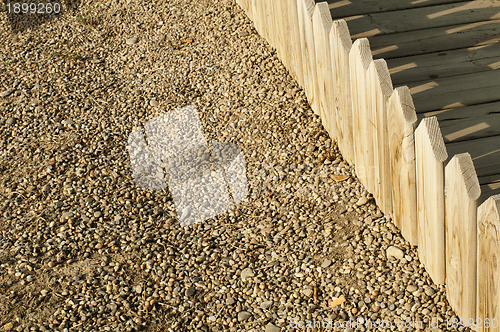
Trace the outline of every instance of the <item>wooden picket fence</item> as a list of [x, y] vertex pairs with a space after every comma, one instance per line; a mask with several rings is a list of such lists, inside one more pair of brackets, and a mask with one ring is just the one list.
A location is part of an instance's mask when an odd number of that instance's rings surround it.
[[418, 245], [419, 258], [435, 283], [446, 284], [448, 300], [461, 319], [470, 320], [500, 319], [500, 195], [491, 196], [478, 207], [481, 191], [472, 160], [468, 153], [457, 154], [445, 165], [448, 155], [437, 119], [433, 117], [423, 118], [417, 126], [417, 116], [409, 88], [405, 86], [394, 88], [385, 60], [373, 60], [368, 38], [359, 38], [353, 44], [346, 22], [342, 20], [333, 20], [326, 2], [317, 3], [313, 0], [236, 0], [239, 5], [254, 23], [256, 29], [277, 51], [278, 55], [291, 74], [303, 88], [314, 112], [319, 115], [331, 138], [336, 140], [345, 160], [351, 161], [361, 182], [374, 197], [381, 210], [390, 217], [409, 244]]

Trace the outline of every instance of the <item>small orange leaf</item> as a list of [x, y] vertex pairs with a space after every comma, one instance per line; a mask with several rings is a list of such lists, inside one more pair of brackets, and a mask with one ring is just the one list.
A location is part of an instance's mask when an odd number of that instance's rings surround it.
[[331, 177], [334, 181], [339, 182], [346, 180], [351, 176], [347, 175], [339, 174], [334, 174], [332, 175], [331, 176]]
[[331, 299], [329, 302], [331, 308], [334, 308], [339, 305], [345, 302], [346, 300], [343, 294], [339, 298]]

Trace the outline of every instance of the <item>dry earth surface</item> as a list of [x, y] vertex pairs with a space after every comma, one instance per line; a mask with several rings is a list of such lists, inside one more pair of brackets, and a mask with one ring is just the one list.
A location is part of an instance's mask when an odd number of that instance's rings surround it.
[[[375, 331], [368, 323], [339, 329], [324, 325], [324, 319], [336, 324], [351, 320], [384, 320], [384, 331], [394, 330], [398, 321], [421, 322], [427, 331], [431, 321], [442, 330], [458, 330], [449, 326], [456, 316], [445, 299], [444, 287], [433, 285], [414, 251], [380, 211], [355, 176], [355, 170], [346, 163], [308, 105], [304, 93], [281, 64], [272, 48], [257, 35], [251, 23], [233, 0], [85, 1], [57, 16], [35, 20], [35, 16], [6, 15], [6, 1], [0, 14], [0, 211], [0, 330], [25, 331], [286, 331], [316, 319], [324, 326], [313, 330]], [[245, 155], [249, 195], [237, 208], [187, 228], [180, 226], [169, 190], [157, 191], [138, 188], [134, 182], [126, 145], [129, 133], [147, 120], [186, 105], [196, 105], [208, 141], [237, 143]]]

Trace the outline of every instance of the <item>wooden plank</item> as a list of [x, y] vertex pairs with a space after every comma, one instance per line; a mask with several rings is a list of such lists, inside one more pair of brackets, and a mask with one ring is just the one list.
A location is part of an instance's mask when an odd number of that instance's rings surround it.
[[371, 13], [400, 10], [405, 9], [422, 7], [450, 3], [461, 2], [456, 0], [429, 0], [425, 1], [405, 0], [386, 0], [382, 1], [378, 0], [358, 0], [354, 1], [350, 0], [328, 0], [330, 10], [333, 18], [342, 18], [350, 16]]
[[373, 194], [381, 210], [388, 215], [392, 215], [392, 196], [390, 159], [388, 125], [388, 103], [393, 91], [393, 87], [389, 72], [385, 60], [379, 59], [372, 62], [370, 65], [367, 78], [370, 82], [371, 87], [370, 94], [370, 118], [368, 126], [371, 136], [371, 152], [373, 155], [373, 165], [374, 189]]
[[479, 199], [478, 200], [478, 204], [482, 204], [485, 201], [491, 196], [500, 194], [500, 178], [496, 181], [483, 184], [480, 177], [479, 179], [481, 184], [481, 195]]
[[352, 47], [352, 43], [346, 22], [342, 20], [333, 21], [330, 37], [330, 49], [332, 57], [332, 66], [335, 77], [332, 97], [335, 104], [335, 116], [337, 132], [337, 143], [344, 158], [353, 166], [354, 154], [354, 148], [352, 122], [352, 112], [350, 88], [349, 57], [349, 53]]
[[481, 195], [479, 199], [478, 200], [478, 205], [482, 204], [485, 201], [490, 197], [496, 195], [500, 194], [500, 173], [498, 174], [490, 175], [479, 177], [479, 182], [481, 186]]
[[262, 4], [264, 0], [252, 0], [252, 5], [251, 3], [252, 8], [253, 18], [255, 28], [259, 34], [259, 35], [263, 37], [264, 36], [263, 32], [264, 24], [264, 16], [263, 11]]
[[445, 168], [445, 211], [446, 277], [447, 298], [458, 316], [466, 321], [476, 317], [476, 295], [477, 233], [477, 200], [480, 195], [480, 186], [471, 157], [468, 153], [454, 155]]
[[471, 140], [500, 135], [500, 102], [493, 102], [476, 105], [428, 112], [420, 115], [422, 117], [435, 116], [438, 118], [445, 142], [446, 143], [458, 142], [462, 141]]
[[274, 12], [273, 19], [275, 23], [275, 27], [277, 31], [276, 47], [278, 51], [279, 58], [290, 73], [292, 72], [292, 59], [290, 50], [291, 46], [290, 44], [293, 38], [291, 29], [290, 24], [288, 20], [288, 15], [287, 11], [288, 3], [287, 5], [288, 0], [278, 0], [270, 2], [274, 4]]
[[[477, 242], [478, 246], [477, 257], [477, 319], [484, 323], [488, 319], [490, 323], [492, 319], [496, 319], [496, 324], [500, 318], [500, 275], [499, 271], [500, 261], [500, 195], [496, 195], [491, 197], [478, 208], [478, 213]], [[483, 323], [477, 331], [498, 331], [498, 325], [494, 328], [486, 328], [485, 324]]]
[[422, 120], [415, 132], [416, 181], [417, 195], [418, 252], [420, 259], [433, 281], [437, 284], [443, 284], [445, 280], [445, 247], [444, 242], [445, 238], [444, 191], [444, 168], [443, 163], [447, 158], [447, 153], [436, 117], [430, 117]]
[[312, 21], [312, 16], [315, 6], [314, 0], [297, 0], [298, 13], [302, 55], [303, 62], [304, 84], [304, 89], [312, 109], [317, 114], [319, 114], [319, 97], [315, 91], [316, 73], [315, 65], [316, 59]]
[[500, 173], [500, 136], [494, 136], [473, 140], [447, 144], [446, 146], [450, 154], [456, 154], [466, 152], [470, 153], [475, 166], [475, 169], [479, 177], [483, 177]]
[[392, 189], [393, 221], [400, 230], [404, 238], [412, 245], [417, 245], [418, 241], [417, 214], [417, 204], [415, 158], [415, 151], [414, 132], [416, 125], [417, 118], [410, 92], [408, 87], [404, 86], [395, 89], [389, 100], [388, 107], [388, 124], [389, 140], [388, 144], [391, 163]]
[[291, 62], [289, 70], [293, 77], [298, 81], [299, 85], [303, 85], [302, 76], [302, 72], [303, 68], [302, 61], [300, 45], [301, 46], [300, 40], [298, 19], [297, 4], [295, 0], [286, 1], [286, 6], [285, 10], [288, 17], [290, 35], [288, 39], [289, 41], [289, 48], [288, 46], [289, 57]]
[[278, 51], [278, 55], [280, 59], [284, 65], [289, 71], [290, 68], [290, 61], [289, 57], [288, 44], [290, 36], [289, 28], [287, 18], [286, 12], [284, 10], [285, 5], [284, 2], [288, 0], [277, 0], [273, 1], [269, 1], [274, 5], [274, 12], [273, 19], [277, 32], [276, 47]]
[[329, 133], [332, 139], [337, 139], [337, 131], [335, 127], [334, 114], [334, 101], [332, 97], [333, 83], [334, 76], [332, 70], [332, 59], [330, 51], [330, 45], [329, 34], [332, 28], [332, 20], [328, 10], [328, 6], [325, 2], [317, 3], [313, 15], [313, 21], [314, 43], [315, 47], [317, 79], [316, 83], [320, 109], [319, 113], [322, 119], [323, 124]]
[[427, 112], [435, 110], [446, 109], [497, 101], [500, 95], [500, 80], [498, 79], [500, 71], [489, 71], [457, 76], [418, 82], [408, 84], [416, 107], [417, 113]]
[[486, 21], [443, 27], [385, 35], [371, 37], [370, 40], [374, 58], [378, 58], [382, 57], [386, 59], [445, 51], [463, 48], [490, 44], [495, 43], [500, 41], [500, 36], [497, 31], [500, 27], [500, 20]]
[[391, 76], [394, 84], [405, 84], [418, 81], [435, 79], [445, 77], [461, 75], [492, 70], [500, 68], [500, 43], [492, 44], [454, 50], [400, 58], [391, 59], [387, 61]]
[[276, 42], [277, 38], [276, 33], [277, 33], [275, 27], [276, 23], [274, 6], [275, 2], [266, 1], [264, 0], [263, 3], [263, 12], [265, 19], [265, 23], [264, 34], [263, 36], [272, 47], [276, 49]]
[[385, 12], [351, 16], [345, 18], [351, 32], [353, 38], [372, 37], [378, 35], [392, 34], [397, 33], [463, 24], [471, 23], [495, 19], [500, 19], [500, 14], [498, 10], [500, 7], [500, 2], [489, 0], [476, 0], [472, 1], [439, 5]]
[[251, 21], [255, 20], [254, 19], [253, 8], [252, 2], [253, 4], [254, 0], [243, 0], [244, 6], [243, 8], [246, 14]]
[[365, 152], [369, 147], [365, 137], [367, 128], [366, 117], [367, 103], [368, 105], [367, 94], [367, 87], [366, 72], [372, 60], [373, 62], [368, 39], [362, 38], [355, 41], [352, 46], [349, 56], [351, 87], [352, 119], [352, 125], [354, 149], [354, 162], [357, 175], [361, 182], [369, 192], [373, 188], [368, 182], [370, 173], [368, 156], [365, 157]]

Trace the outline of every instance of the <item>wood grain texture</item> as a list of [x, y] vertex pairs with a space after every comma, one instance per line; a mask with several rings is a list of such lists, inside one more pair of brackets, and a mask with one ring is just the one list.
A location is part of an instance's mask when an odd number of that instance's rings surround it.
[[361, 182], [370, 193], [372, 187], [369, 182], [370, 179], [369, 174], [371, 172], [369, 158], [366, 150], [369, 149], [366, 135], [367, 127], [366, 114], [368, 107], [368, 95], [369, 87], [366, 78], [366, 73], [371, 62], [373, 62], [368, 39], [362, 38], [354, 42], [349, 55], [351, 87], [352, 120], [352, 124], [354, 151], [354, 162], [357, 175]]
[[440, 78], [494, 70], [500, 68], [500, 43], [491, 44], [454, 50], [391, 59], [387, 61], [391, 75], [394, 84], [406, 84], [410, 82], [415, 82], [435, 79]]
[[438, 118], [445, 142], [446, 143], [454, 143], [463, 141], [479, 139], [494, 136], [500, 135], [500, 102], [487, 103], [450, 109], [428, 112], [421, 114], [422, 117], [435, 116]]
[[500, 2], [488, 0], [473, 0], [475, 1], [460, 2], [440, 5], [398, 10], [378, 13], [370, 13], [348, 17], [344, 18], [347, 22], [353, 38], [372, 37], [372, 36], [390, 34], [463, 24], [472, 23], [494, 19], [500, 19]]
[[500, 90], [499, 71], [495, 70], [443, 78], [439, 78], [428, 81], [413, 82], [408, 84], [412, 93], [417, 113], [454, 108], [497, 101], [500, 95]]
[[416, 177], [414, 131], [416, 127], [417, 118], [411, 95], [408, 87], [404, 86], [395, 89], [389, 100], [388, 113], [388, 130], [389, 140], [388, 144], [391, 163], [390, 167], [392, 179], [391, 183], [392, 189], [393, 220], [395, 224], [400, 230], [404, 238], [412, 245], [417, 245], [418, 241]]
[[330, 47], [332, 62], [332, 68], [335, 76], [334, 81], [334, 86], [332, 92], [332, 97], [334, 101], [335, 109], [335, 117], [337, 132], [337, 142], [344, 159], [352, 165], [354, 158], [354, 149], [352, 122], [352, 110], [350, 88], [349, 57], [349, 53], [352, 47], [349, 31], [346, 22], [342, 20], [338, 20], [333, 22], [330, 34]]
[[393, 87], [389, 72], [385, 60], [381, 59], [377, 59], [369, 66], [368, 78], [371, 82], [371, 123], [375, 124], [371, 143], [373, 154], [374, 177], [376, 178], [374, 196], [382, 211], [389, 215], [393, 215], [392, 202], [392, 190], [391, 183], [392, 181], [390, 161], [388, 122], [388, 103], [393, 91]]
[[480, 186], [471, 157], [467, 152], [453, 156], [445, 169], [445, 227], [446, 259], [446, 283], [448, 299], [451, 305], [459, 317], [466, 320], [470, 318], [475, 319], [476, 313], [476, 286], [477, 242], [477, 200], [480, 195]]
[[[500, 320], [500, 275], [499, 271], [500, 263], [500, 195], [494, 195], [478, 207], [477, 235], [477, 301], [476, 318], [482, 320], [495, 318]], [[476, 331], [497, 331], [499, 328], [484, 328], [484, 325]]]
[[315, 6], [314, 0], [297, 0], [297, 4], [299, 21], [299, 33], [301, 41], [301, 47], [303, 63], [304, 83], [304, 89], [308, 100], [314, 113], [319, 114], [319, 97], [316, 92], [315, 88], [316, 86], [315, 82], [317, 77], [316, 72], [316, 59], [312, 18]]
[[500, 41], [500, 37], [498, 33], [500, 20], [492, 20], [472, 23], [414, 31], [397, 33], [388, 35], [374, 36], [370, 38], [374, 57], [377, 58], [382, 57], [386, 59], [445, 51], [469, 47], [492, 44]]
[[328, 10], [328, 6], [325, 2], [317, 3], [313, 15], [313, 26], [316, 61], [317, 80], [315, 82], [319, 99], [319, 104], [320, 108], [319, 113], [322, 119], [323, 124], [332, 139], [337, 139], [337, 135], [336, 122], [334, 116], [334, 101], [332, 96], [334, 87], [334, 76], [332, 66], [329, 34], [332, 28], [332, 20]]
[[328, 0], [330, 10], [333, 18], [343, 18], [349, 16], [371, 13], [375, 13], [400, 10], [404, 9], [424, 7], [457, 2], [457, 0], [429, 0], [425, 1], [405, 0], [386, 0], [382, 1], [378, 0], [358, 0], [354, 1], [350, 0]]
[[445, 227], [444, 192], [444, 168], [443, 163], [447, 158], [447, 153], [439, 127], [438, 120], [434, 117], [430, 117], [422, 120], [415, 132], [416, 181], [417, 189], [417, 212], [418, 234], [418, 251], [420, 259], [433, 281], [437, 284], [443, 284], [445, 281]]
[[469, 152], [473, 160], [478, 177], [482, 178], [483, 177], [498, 174], [500, 173], [500, 136], [493, 136], [474, 140], [447, 144], [447, 148], [450, 154], [456, 154], [464, 152]]
[[284, 11], [288, 17], [289, 35], [288, 49], [290, 61], [290, 65], [289, 70], [292, 76], [298, 81], [299, 85], [303, 86], [302, 74], [303, 66], [302, 68], [301, 45], [300, 40], [298, 19], [297, 2], [294, 0], [282, 0], [286, 3]]

